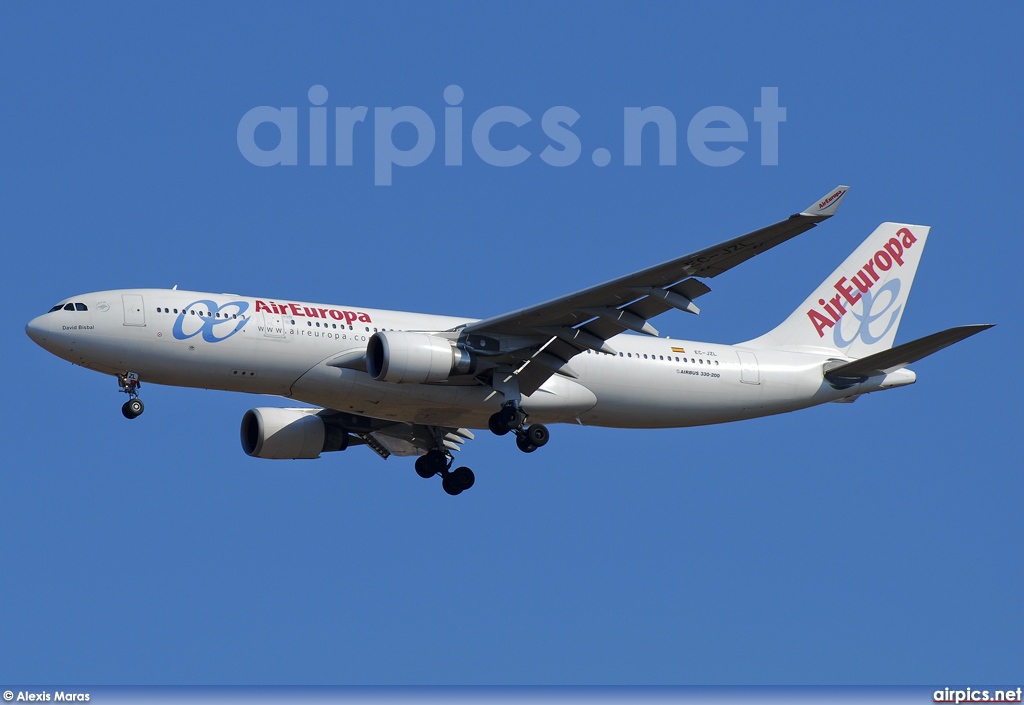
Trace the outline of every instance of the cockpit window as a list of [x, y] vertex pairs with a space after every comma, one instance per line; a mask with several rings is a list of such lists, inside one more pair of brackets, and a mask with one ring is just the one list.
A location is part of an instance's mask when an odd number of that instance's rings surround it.
[[86, 304], [79, 302], [73, 302], [75, 303], [58, 304], [52, 307], [48, 312], [48, 313], [61, 310], [70, 311], [75, 311], [84, 312], [89, 310]]

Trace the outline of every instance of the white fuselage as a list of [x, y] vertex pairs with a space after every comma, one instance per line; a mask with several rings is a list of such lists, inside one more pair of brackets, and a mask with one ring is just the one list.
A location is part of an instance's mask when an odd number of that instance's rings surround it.
[[[433, 384], [398, 384], [374, 381], [366, 372], [328, 365], [335, 359], [365, 350], [370, 337], [378, 330], [445, 331], [470, 322], [474, 319], [174, 290], [144, 289], [95, 292], [66, 299], [80, 310], [55, 310], [34, 319], [26, 328], [31, 338], [54, 355], [109, 375], [135, 371], [144, 383], [277, 395], [327, 408], [395, 421], [486, 429], [488, 417], [500, 407], [502, 396], [468, 378]], [[823, 378], [823, 363], [838, 356], [824, 351], [795, 352], [623, 334], [609, 340], [617, 355], [583, 351], [569, 362], [576, 379], [556, 374], [521, 402], [532, 423], [570, 422], [611, 427], [652, 428], [712, 424], [785, 412], [913, 382], [914, 374], [906, 369], [837, 391]]]

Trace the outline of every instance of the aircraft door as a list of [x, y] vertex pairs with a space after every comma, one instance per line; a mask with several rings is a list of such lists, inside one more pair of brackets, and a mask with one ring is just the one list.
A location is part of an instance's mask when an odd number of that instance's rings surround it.
[[122, 297], [124, 316], [124, 326], [146, 326], [145, 321], [143, 297], [138, 294], [124, 294]]
[[263, 312], [263, 332], [266, 337], [270, 337], [281, 338], [285, 336], [285, 330], [282, 315], [269, 312]]
[[740, 379], [742, 383], [756, 385], [760, 384], [758, 364], [756, 356], [753, 352], [743, 351], [737, 351], [740, 363]]

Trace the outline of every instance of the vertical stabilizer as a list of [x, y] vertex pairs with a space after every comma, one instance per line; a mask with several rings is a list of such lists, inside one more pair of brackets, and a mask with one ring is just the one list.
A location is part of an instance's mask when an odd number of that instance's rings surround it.
[[744, 344], [752, 347], [835, 350], [851, 358], [860, 358], [892, 347], [930, 228], [926, 226], [884, 222], [780, 325], [768, 333]]

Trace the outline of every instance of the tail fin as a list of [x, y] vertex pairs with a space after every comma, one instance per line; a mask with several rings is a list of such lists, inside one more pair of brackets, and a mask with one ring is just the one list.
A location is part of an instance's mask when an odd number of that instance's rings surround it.
[[926, 226], [884, 222], [780, 325], [768, 333], [744, 344], [759, 347], [837, 351], [851, 358], [859, 358], [891, 348], [897, 331], [930, 228]]

